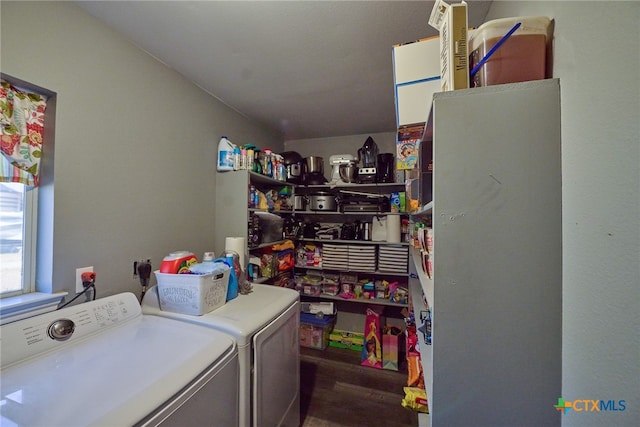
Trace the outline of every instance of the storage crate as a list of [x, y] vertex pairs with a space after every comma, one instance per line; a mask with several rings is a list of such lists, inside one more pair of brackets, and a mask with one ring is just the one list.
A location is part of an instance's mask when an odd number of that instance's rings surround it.
[[230, 274], [229, 266], [223, 266], [222, 271], [203, 275], [189, 274], [172, 274], [162, 273], [158, 270], [154, 272], [157, 280], [158, 286], [159, 301], [161, 310], [190, 315], [203, 315], [225, 305]]
[[335, 317], [333, 316], [328, 316], [316, 317], [315, 315], [306, 313], [300, 313], [300, 331], [299, 335], [300, 339], [300, 346], [324, 350], [327, 346], [329, 341], [329, 336], [332, 331]]

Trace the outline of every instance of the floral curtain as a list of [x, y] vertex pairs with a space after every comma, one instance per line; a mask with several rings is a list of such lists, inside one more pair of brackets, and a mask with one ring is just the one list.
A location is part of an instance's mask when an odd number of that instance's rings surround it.
[[2, 155], [0, 161], [0, 182], [19, 182], [33, 188], [38, 185], [40, 159], [42, 151], [44, 124], [44, 114], [46, 107], [46, 98], [39, 94], [26, 92], [17, 88], [6, 81], [1, 79], [0, 86], [0, 151]]

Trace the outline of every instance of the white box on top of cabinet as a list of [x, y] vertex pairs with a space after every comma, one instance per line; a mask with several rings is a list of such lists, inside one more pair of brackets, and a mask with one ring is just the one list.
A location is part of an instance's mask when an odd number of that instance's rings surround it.
[[394, 46], [392, 52], [395, 89], [397, 127], [406, 125], [426, 122], [430, 112], [432, 95], [440, 90], [440, 50], [439, 37], [436, 36]]

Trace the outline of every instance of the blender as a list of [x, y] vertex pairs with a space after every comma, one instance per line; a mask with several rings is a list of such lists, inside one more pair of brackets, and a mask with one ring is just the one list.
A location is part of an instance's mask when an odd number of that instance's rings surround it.
[[358, 171], [358, 183], [373, 183], [377, 182], [377, 165], [378, 147], [374, 140], [369, 136], [362, 147], [358, 151], [358, 162], [362, 164]]

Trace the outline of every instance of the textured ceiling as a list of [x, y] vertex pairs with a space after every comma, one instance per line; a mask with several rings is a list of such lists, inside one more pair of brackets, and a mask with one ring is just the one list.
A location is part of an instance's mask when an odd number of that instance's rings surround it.
[[[285, 140], [395, 131], [395, 114], [391, 46], [437, 34], [427, 23], [434, 1], [98, 1], [75, 3], [126, 37], [133, 43], [191, 80], [206, 91], [250, 119], [282, 133]], [[482, 22], [491, 3], [483, 1], [469, 1], [469, 26], [479, 26]]]

